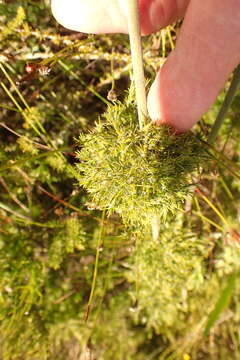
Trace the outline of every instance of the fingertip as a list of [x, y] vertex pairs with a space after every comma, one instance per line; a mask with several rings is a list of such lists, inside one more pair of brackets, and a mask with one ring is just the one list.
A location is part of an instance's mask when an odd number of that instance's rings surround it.
[[188, 116], [184, 116], [180, 111], [178, 113], [177, 110], [179, 104], [175, 104], [174, 99], [174, 89], [170, 87], [168, 88], [164, 86], [164, 82], [160, 70], [151, 86], [148, 94], [147, 103], [148, 111], [149, 115], [153, 122], [157, 123], [159, 125], [167, 125], [173, 128], [177, 133], [181, 133], [185, 132], [191, 128], [197, 120], [189, 118]]
[[86, 2], [79, 0], [51, 0], [51, 7], [52, 13], [55, 19], [64, 27], [68, 29], [80, 32], [89, 33], [97, 33], [99, 27], [102, 23], [102, 12], [96, 7], [91, 6], [91, 1]]
[[[148, 107], [150, 116], [155, 122], [163, 124], [169, 124], [179, 131], [186, 131], [192, 127], [212, 105], [234, 67], [239, 63], [239, 55], [240, 23], [236, 21], [239, 17], [239, 7], [234, 0], [229, 4], [217, 0], [200, 2], [197, 0], [192, 0], [189, 5], [181, 31], [179, 35], [175, 49], [169, 56], [167, 60], [155, 79], [149, 92], [148, 101]], [[221, 46], [224, 40], [224, 47]], [[204, 6], [205, 11], [202, 10]]]
[[[67, 5], [67, 1], [63, 0], [52, 0], [51, 3], [51, 10], [54, 17], [56, 21], [64, 27], [73, 30], [79, 30], [75, 28], [74, 19], [72, 16], [71, 8], [73, 7], [71, 5], [72, 1], [70, 0], [69, 1]], [[79, 29], [79, 24], [78, 23], [78, 27]]]
[[118, 1], [110, 1], [106, 3], [103, 1], [96, 2], [95, 0], [52, 0], [51, 7], [53, 15], [60, 24], [66, 28], [76, 31], [87, 33], [97, 34], [106, 33], [127, 32], [127, 26], [126, 19], [119, 5]]

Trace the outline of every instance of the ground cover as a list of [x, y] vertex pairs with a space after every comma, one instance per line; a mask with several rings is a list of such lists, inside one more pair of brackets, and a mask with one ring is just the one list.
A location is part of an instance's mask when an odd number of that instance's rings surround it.
[[[102, 36], [89, 36], [68, 31], [57, 24], [51, 16], [49, 1], [21, 0], [0, 2], [1, 29], [0, 82], [1, 101], [0, 132], [0, 356], [3, 360], [37, 359], [83, 360], [96, 359], [100, 360], [201, 359], [240, 359], [239, 319], [239, 297], [240, 237], [239, 220], [240, 176], [239, 142], [240, 92], [236, 96], [213, 145], [206, 147], [212, 158], [210, 165], [190, 174], [191, 193], [176, 212], [162, 221], [155, 219], [150, 228], [144, 228], [135, 223], [126, 225], [115, 211], [109, 217], [79, 184], [79, 160], [77, 154], [82, 149], [78, 139], [94, 129], [96, 121], [102, 122], [109, 105], [112, 110], [116, 101], [125, 102], [130, 86], [131, 58], [127, 35]], [[144, 59], [147, 78], [151, 79], [173, 46], [179, 24], [144, 39]], [[225, 96], [224, 90], [212, 108], [194, 129], [194, 134], [201, 134], [201, 139], [205, 142]]]

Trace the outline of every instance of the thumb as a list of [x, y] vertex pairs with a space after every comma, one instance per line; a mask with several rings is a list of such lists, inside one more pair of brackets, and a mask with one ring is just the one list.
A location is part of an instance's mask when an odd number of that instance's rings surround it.
[[234, 68], [240, 61], [240, 2], [237, 0], [201, 0], [192, 0], [189, 5], [181, 31], [175, 49], [170, 55], [153, 83], [148, 96], [148, 105], [150, 117], [159, 123], [166, 123], [171, 125], [176, 129], [180, 131], [185, 131], [192, 127], [197, 120], [206, 112], [215, 99], [229, 75]]

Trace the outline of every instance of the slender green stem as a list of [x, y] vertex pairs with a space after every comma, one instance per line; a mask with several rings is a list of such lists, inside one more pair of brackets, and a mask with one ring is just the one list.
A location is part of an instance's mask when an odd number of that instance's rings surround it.
[[211, 329], [219, 318], [224, 309], [226, 308], [230, 301], [234, 291], [239, 274], [238, 272], [234, 272], [229, 276], [228, 280], [227, 285], [222, 291], [213, 311], [209, 314], [207, 323], [204, 332], [204, 336], [208, 335]]
[[237, 65], [239, 66], [235, 69], [233, 77], [229, 88], [224, 100], [211, 131], [209, 135], [208, 140], [209, 143], [213, 143], [215, 140], [222, 124], [229, 109], [234, 98], [236, 92], [240, 83], [240, 65]]
[[87, 323], [90, 312], [94, 296], [96, 286], [98, 271], [98, 267], [99, 263], [100, 253], [102, 249], [103, 243], [103, 235], [104, 227], [105, 211], [103, 211], [102, 214], [102, 222], [100, 230], [97, 241], [97, 245], [95, 261], [93, 277], [91, 289], [87, 306], [87, 308], [85, 316], [85, 320]]
[[126, 0], [126, 4], [128, 20], [128, 26], [130, 42], [132, 59], [134, 80], [136, 92], [136, 97], [138, 112], [139, 127], [142, 128], [145, 122], [145, 119], [147, 115], [147, 104], [146, 99], [145, 80], [143, 66], [143, 57], [142, 52], [141, 39], [139, 19], [139, 15], [138, 0]]

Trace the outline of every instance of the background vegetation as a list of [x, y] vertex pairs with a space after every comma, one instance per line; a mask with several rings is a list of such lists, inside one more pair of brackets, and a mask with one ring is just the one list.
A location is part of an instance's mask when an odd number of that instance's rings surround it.
[[[117, 99], [122, 101], [130, 84], [131, 60], [127, 35], [89, 36], [65, 30], [51, 17], [49, 0], [0, 1], [1, 28], [0, 35], [0, 108], [0, 356], [2, 360], [94, 360], [160, 360], [240, 359], [240, 287], [238, 279], [240, 264], [240, 230], [239, 226], [240, 184], [239, 130], [240, 118], [239, 92], [220, 132], [213, 153], [215, 158], [210, 167], [192, 175], [194, 194], [188, 198], [183, 207], [164, 223], [156, 224], [157, 234], [135, 227], [126, 227], [115, 213], [109, 217], [92, 201], [76, 180], [76, 152], [79, 148], [78, 136], [92, 129], [96, 120], [106, 111], [108, 104]], [[152, 79], [157, 69], [174, 46], [178, 24], [144, 39], [144, 56], [147, 78]], [[195, 129], [206, 137], [224, 98], [224, 91], [209, 112]]]

